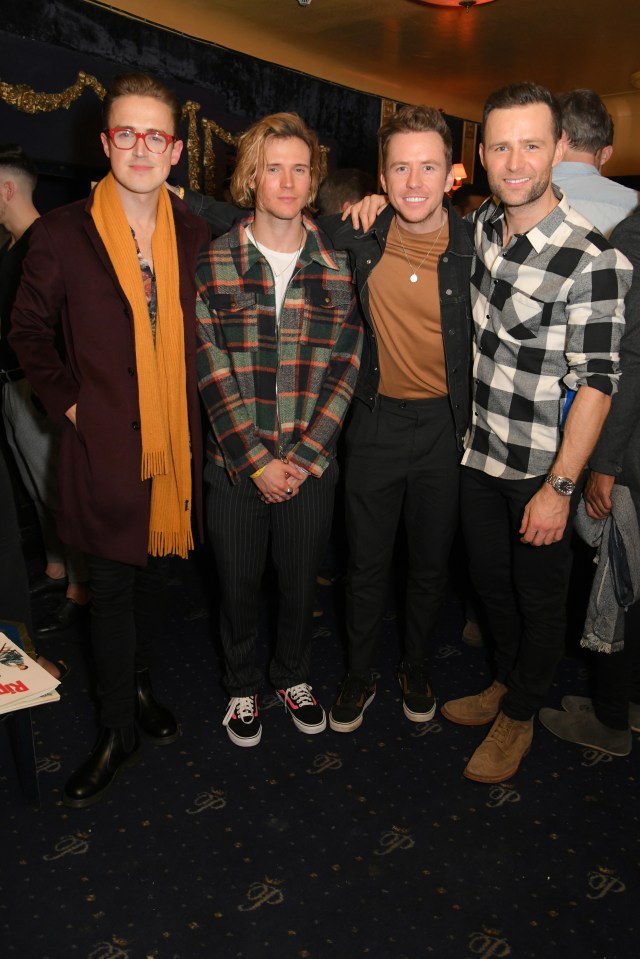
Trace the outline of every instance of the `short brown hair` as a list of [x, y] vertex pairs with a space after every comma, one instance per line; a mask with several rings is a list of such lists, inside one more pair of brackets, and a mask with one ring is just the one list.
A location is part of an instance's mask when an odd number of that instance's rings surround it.
[[614, 128], [613, 121], [603, 102], [595, 92], [589, 89], [577, 89], [566, 93], [562, 93], [558, 97], [562, 113], [562, 127], [566, 134], [569, 145], [572, 149], [595, 155], [598, 151], [613, 144]]
[[509, 109], [514, 107], [541, 104], [548, 105], [551, 114], [552, 129], [555, 143], [559, 141], [562, 135], [562, 117], [560, 105], [557, 100], [548, 89], [536, 83], [529, 81], [525, 81], [505, 86], [489, 95], [484, 105], [481, 134], [482, 142], [484, 142], [484, 133], [488, 116], [495, 109]]
[[358, 168], [340, 168], [327, 175], [320, 185], [318, 192], [318, 206], [320, 215], [328, 215], [342, 212], [342, 205], [346, 202], [353, 204], [369, 194], [375, 194], [377, 190], [375, 178], [369, 173]]
[[433, 132], [439, 134], [443, 141], [448, 172], [452, 165], [452, 133], [439, 109], [422, 105], [414, 106], [408, 105], [403, 107], [385, 121], [380, 127], [377, 134], [379, 146], [382, 154], [382, 167], [386, 165], [386, 158], [389, 142], [393, 135], [400, 133], [415, 132]]
[[255, 187], [250, 183], [257, 175], [260, 164], [264, 164], [264, 152], [267, 141], [272, 138], [286, 139], [295, 137], [300, 139], [310, 148], [310, 171], [311, 179], [308, 205], [312, 205], [316, 196], [320, 180], [320, 150], [316, 135], [305, 123], [299, 115], [294, 113], [278, 113], [266, 117], [257, 122], [242, 135], [239, 142], [237, 162], [230, 184], [230, 192], [235, 203], [242, 207], [250, 208], [255, 205]]
[[142, 96], [155, 98], [166, 105], [171, 111], [174, 125], [173, 134], [177, 135], [182, 113], [182, 109], [175, 93], [168, 87], [160, 81], [148, 74], [133, 72], [117, 76], [108, 89], [103, 102], [103, 122], [105, 129], [109, 127], [109, 119], [111, 110], [115, 100], [124, 96]]

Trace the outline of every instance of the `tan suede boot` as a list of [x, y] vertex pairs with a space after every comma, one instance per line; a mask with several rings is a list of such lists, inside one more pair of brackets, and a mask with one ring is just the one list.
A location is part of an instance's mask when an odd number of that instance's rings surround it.
[[526, 721], [513, 720], [500, 712], [491, 730], [485, 739], [475, 751], [464, 771], [464, 776], [475, 781], [486, 783], [498, 783], [508, 780], [516, 773], [523, 758], [529, 751], [533, 736], [533, 719]]
[[442, 716], [455, 723], [472, 726], [488, 724], [494, 721], [499, 712], [502, 700], [507, 690], [507, 686], [495, 680], [491, 686], [478, 694], [446, 702], [441, 709]]

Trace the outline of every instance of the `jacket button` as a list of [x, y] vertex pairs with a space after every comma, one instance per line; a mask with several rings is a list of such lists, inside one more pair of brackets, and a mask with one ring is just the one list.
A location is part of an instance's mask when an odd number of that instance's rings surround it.
[[127, 371], [130, 376], [134, 376], [135, 374], [135, 372], [133, 368], [131, 367], [129, 367]]
[[330, 304], [331, 302], [331, 297], [327, 296], [323, 299], [326, 304]]
[[367, 259], [366, 262], [367, 265], [371, 265], [371, 259]]
[[374, 367], [373, 370], [373, 372], [378, 372], [378, 367]]
[[443, 256], [442, 259], [443, 262], [448, 262], [448, 258], [447, 256]]
[[137, 421], [133, 421], [131, 424], [132, 429], [136, 431], [140, 429], [140, 423]]
[[444, 292], [446, 292], [446, 295], [452, 295], [452, 290], [450, 289], [448, 289]]
[[449, 329], [449, 335], [455, 335], [455, 329]]

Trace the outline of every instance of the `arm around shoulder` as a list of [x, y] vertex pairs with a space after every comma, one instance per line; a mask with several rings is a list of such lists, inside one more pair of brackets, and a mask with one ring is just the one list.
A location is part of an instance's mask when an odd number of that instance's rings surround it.
[[183, 200], [191, 211], [205, 220], [210, 227], [213, 236], [217, 237], [226, 233], [244, 216], [249, 212], [232, 204], [217, 200], [213, 197], [185, 188]]

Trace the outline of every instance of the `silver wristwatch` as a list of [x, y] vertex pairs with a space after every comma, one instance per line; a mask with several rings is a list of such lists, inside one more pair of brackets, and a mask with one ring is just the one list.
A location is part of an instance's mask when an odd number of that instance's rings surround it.
[[564, 496], [571, 496], [574, 492], [576, 487], [574, 482], [570, 478], [559, 476], [553, 473], [549, 473], [546, 477], [545, 482], [551, 486], [557, 494]]

